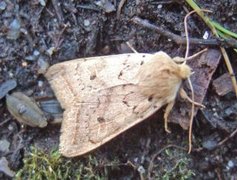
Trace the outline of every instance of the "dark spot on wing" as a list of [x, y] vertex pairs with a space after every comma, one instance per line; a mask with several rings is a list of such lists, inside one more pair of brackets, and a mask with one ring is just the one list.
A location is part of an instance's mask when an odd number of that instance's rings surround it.
[[124, 104], [128, 107], [130, 107], [127, 101], [124, 100], [122, 101], [123, 103]]
[[147, 55], [142, 55], [143, 58], [147, 57], [145, 56]]
[[99, 117], [98, 116], [97, 121], [101, 123], [106, 121], [105, 120], [103, 117]]
[[135, 110], [137, 107], [138, 106], [134, 106], [133, 109], [134, 112]]
[[140, 65], [143, 65], [144, 63], [144, 61], [141, 61]]
[[162, 73], [167, 73], [169, 75], [173, 73], [168, 69], [166, 69], [162, 71], [164, 72]]
[[91, 75], [90, 78], [90, 80], [94, 80], [96, 77], [96, 75]]
[[120, 78], [123, 74], [123, 72], [121, 70], [118, 77], [120, 80]]
[[149, 96], [148, 99], [149, 103], [150, 102], [153, 100], [153, 96]]

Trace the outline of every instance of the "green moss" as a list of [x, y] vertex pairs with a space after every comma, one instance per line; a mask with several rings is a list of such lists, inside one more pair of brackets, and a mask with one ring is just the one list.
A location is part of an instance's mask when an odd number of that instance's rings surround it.
[[[136, 176], [139, 171], [138, 169], [139, 165], [135, 166], [135, 165], [132, 166], [127, 163], [122, 163], [117, 160], [109, 160], [104, 157], [97, 158], [91, 155], [78, 158], [65, 158], [60, 155], [58, 151], [53, 151], [48, 154], [42, 151], [35, 148], [31, 148], [31, 152], [23, 160], [24, 164], [23, 168], [18, 171], [15, 178], [17, 180], [25, 179], [38, 180], [48, 179], [51, 180], [83, 179], [87, 180], [91, 179], [100, 180], [109, 179], [115, 171], [115, 177], [119, 176], [128, 175]], [[175, 148], [167, 148], [158, 156], [154, 162], [154, 166], [151, 172], [151, 179], [163, 179], [165, 180], [176, 179], [186, 180], [194, 177], [195, 175], [193, 171], [190, 167], [190, 162], [191, 160], [185, 151]], [[148, 168], [144, 164], [144, 168], [147, 173]], [[146, 173], [144, 174], [139, 174], [146, 178]]]
[[30, 154], [26, 156], [23, 160], [24, 164], [23, 168], [18, 171], [16, 175], [15, 179], [19, 180], [24, 179], [39, 180], [48, 179], [53, 180], [64, 179], [62, 180], [71, 179], [99, 179], [97, 180], [103, 179], [107, 179], [107, 171], [108, 173], [107, 167], [116, 166], [116, 161], [109, 165], [102, 162], [99, 162], [96, 158], [92, 156], [88, 156], [88, 157], [83, 159], [83, 160], [63, 158], [58, 151], [52, 151], [51, 153], [47, 154], [33, 147]]
[[193, 171], [188, 168], [188, 159], [186, 158], [182, 158], [184, 159], [179, 159], [175, 165], [169, 170], [165, 173], [164, 174], [162, 178], [164, 180], [177, 179], [182, 180], [186, 180], [191, 178], [196, 175], [195, 174]]
[[171, 180], [175, 179], [184, 180], [190, 179], [194, 177], [195, 175], [194, 171], [193, 170], [190, 165], [191, 164], [191, 160], [186, 152], [182, 150], [176, 149], [177, 148], [172, 149], [168, 148], [169, 149], [165, 149], [159, 156], [159, 162], [154, 162], [154, 164], [153, 175], [154, 179]]

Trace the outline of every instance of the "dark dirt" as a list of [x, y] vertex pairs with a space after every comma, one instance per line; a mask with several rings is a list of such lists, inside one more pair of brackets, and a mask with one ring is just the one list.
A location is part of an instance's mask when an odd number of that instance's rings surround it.
[[[47, 66], [47, 62], [51, 65], [60, 62], [82, 57], [116, 54], [125, 52], [124, 44], [127, 40], [139, 52], [153, 53], [161, 50], [167, 52], [171, 57], [178, 56], [184, 56], [185, 50], [185, 45], [180, 45], [170, 41], [168, 37], [161, 36], [155, 32], [134, 24], [130, 19], [136, 16], [145, 19], [158, 26], [177, 35], [184, 36], [184, 25], [183, 20], [188, 11], [192, 10], [184, 2], [168, 1], [136, 0], [126, 1], [122, 9], [120, 16], [117, 20], [116, 10], [109, 13], [104, 9], [96, 5], [93, 0], [89, 1], [80, 0], [76, 1], [67, 0], [63, 1], [57, 0], [34, 1], [18, 0], [2, 0], [0, 6], [0, 85], [12, 79], [17, 81], [17, 87], [12, 91], [21, 91], [37, 99], [43, 99], [48, 96], [52, 98], [52, 92], [46, 80], [41, 73]], [[163, 126], [162, 116], [157, 116], [163, 112], [161, 111], [156, 115], [129, 130], [92, 153], [96, 157], [107, 162], [117, 159], [122, 163], [130, 162], [139, 169], [144, 168], [146, 177], [157, 178], [166, 171], [164, 167], [172, 167], [178, 159], [187, 158], [188, 166], [195, 174], [192, 179], [237, 179], [237, 144], [235, 136], [222, 145], [216, 145], [237, 128], [236, 98], [233, 91], [220, 98], [210, 85], [205, 101], [206, 109], [199, 112], [195, 119], [193, 136], [194, 152], [189, 155], [183, 150], [175, 146], [171, 148], [175, 154], [171, 160], [167, 153], [162, 152], [156, 157], [156, 153], [166, 146], [175, 145], [187, 148], [188, 133], [176, 124], [170, 124], [171, 134], [165, 133]], [[28, 152], [31, 145], [35, 145], [47, 151], [58, 146], [59, 131], [60, 127], [51, 125], [44, 129], [27, 127], [24, 131], [19, 134], [22, 128], [20, 124], [14, 120], [7, 110], [4, 97], [0, 101], [0, 140], [7, 140], [10, 144], [9, 149], [4, 152], [0, 151], [0, 157], [6, 157], [12, 170], [17, 171], [23, 166], [23, 157]], [[237, 2], [230, 0], [218, 1], [211, 0], [207, 1], [196, 1], [203, 8], [212, 10], [210, 17], [234, 32], [237, 32]], [[190, 37], [202, 38], [205, 31], [211, 32], [197, 15], [193, 15], [188, 21]], [[108, 178], [123, 179], [139, 178], [139, 171], [133, 168], [125, 166], [115, 170], [111, 168]], [[222, 58], [221, 62], [214, 75], [214, 80], [227, 71]], [[233, 68], [237, 71], [237, 63], [233, 61], [237, 56], [230, 47], [228, 53], [232, 61]], [[208, 46], [190, 45], [190, 55]], [[10, 178], [0, 171], [0, 179]], [[117, 9], [119, 2], [115, 0], [112, 5]], [[155, 166], [151, 167], [151, 157]]]

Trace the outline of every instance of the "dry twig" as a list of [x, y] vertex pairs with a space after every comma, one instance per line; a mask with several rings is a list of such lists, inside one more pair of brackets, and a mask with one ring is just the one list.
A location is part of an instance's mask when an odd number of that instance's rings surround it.
[[[160, 34], [160, 35], [165, 36], [170, 39], [174, 41], [175, 43], [180, 44], [186, 44], [186, 38], [184, 37], [179, 36], [173, 33], [163, 29], [160, 27], [154, 25], [148, 22], [148, 20], [145, 20], [138, 17], [134, 17], [132, 20], [132, 22], [141, 26], [155, 31]], [[218, 39], [203, 39], [193, 38], [189, 38], [189, 43], [192, 44], [202, 45], [217, 46], [224, 46], [229, 47], [231, 46], [235, 48], [237, 48], [237, 44], [232, 44], [229, 43], [217, 38]], [[235, 45], [233, 46], [231, 45]]]
[[124, 5], [126, 1], [127, 0], [121, 0], [118, 6], [117, 15], [117, 19], [121, 18], [120, 17], [121, 12], [122, 8]]

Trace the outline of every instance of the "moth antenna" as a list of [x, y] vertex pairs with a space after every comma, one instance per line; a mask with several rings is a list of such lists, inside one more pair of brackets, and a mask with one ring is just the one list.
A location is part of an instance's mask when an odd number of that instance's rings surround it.
[[127, 45], [134, 53], [138, 53], [128, 41], [126, 43]]
[[[188, 153], [191, 153], [192, 147], [192, 130], [194, 115], [194, 108], [195, 108], [194, 104], [195, 103], [193, 103], [190, 104], [192, 105], [191, 108], [190, 122], [189, 129], [189, 148]], [[191, 97], [192, 101], [194, 102], [194, 91], [193, 88], [190, 78], [188, 78], [189, 85], [191, 90]]]
[[[185, 59], [186, 60], [188, 59], [189, 49], [189, 38], [187, 24], [187, 19], [191, 14], [196, 13], [196, 10], [194, 10], [190, 12], [185, 16], [184, 20], [184, 24], [186, 40], [186, 46], [187, 44], [186, 48]], [[193, 123], [194, 109], [195, 107], [193, 102], [192, 102], [191, 113], [190, 119], [189, 132], [189, 148], [188, 153], [190, 153], [192, 149], [192, 127]], [[186, 78], [188, 79], [188, 81], [191, 91], [191, 98], [194, 103], [194, 91], [193, 88], [190, 78]], [[211, 12], [208, 10], [202, 10], [204, 9], [200, 10], [202, 11]], [[195, 57], [198, 56], [196, 55], [201, 53], [196, 53], [198, 54], [195, 54]], [[204, 52], [203, 50], [200, 52]], [[186, 61], [183, 62], [186, 63]], [[192, 55], [191, 57], [193, 57]]]
[[207, 51], [209, 49], [207, 48], [204, 49], [198, 52], [193, 55], [186, 58], [185, 61], [190, 60], [194, 58]]
[[184, 25], [186, 40], [186, 46], [185, 59], [188, 57], [189, 49], [189, 39], [188, 32], [187, 23], [187, 19], [190, 15], [194, 13], [196, 11], [192, 11], [190, 12], [185, 16], [184, 21]]
[[[192, 14], [197, 12], [198, 11], [194, 10], [190, 12], [185, 16], [184, 21], [185, 34], [186, 38], [186, 46], [187, 44], [186, 48], [185, 59], [187, 59], [189, 51], [189, 44], [190, 46], [189, 41], [188, 29], [187, 24], [187, 18]], [[199, 10], [205, 12], [212, 12], [212, 11], [204, 9]]]

